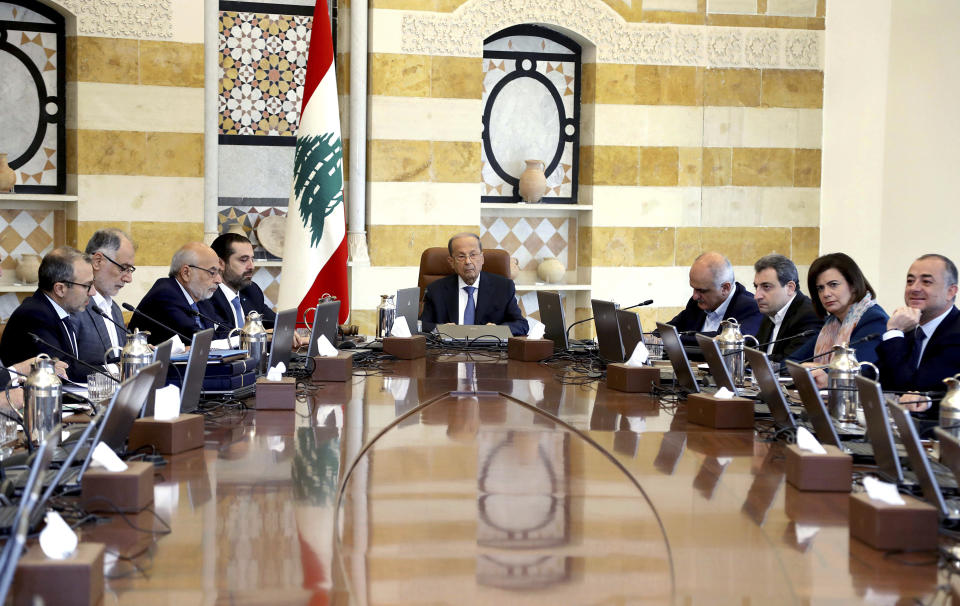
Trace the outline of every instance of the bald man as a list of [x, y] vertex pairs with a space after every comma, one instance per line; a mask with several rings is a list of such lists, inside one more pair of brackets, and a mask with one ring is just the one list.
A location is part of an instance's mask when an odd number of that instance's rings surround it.
[[694, 331], [706, 334], [716, 334], [722, 320], [734, 318], [739, 322], [741, 332], [746, 335], [756, 335], [763, 319], [753, 295], [746, 290], [744, 286], [736, 282], [732, 265], [725, 256], [717, 252], [706, 252], [697, 257], [690, 269], [689, 280], [693, 293], [685, 309], [669, 322], [681, 332]]
[[[219, 259], [213, 249], [199, 242], [190, 242], [177, 251], [172, 258], [168, 277], [158, 279], [141, 301], [136, 309], [189, 337], [199, 330], [215, 327], [208, 319], [193, 315], [195, 311], [212, 319], [216, 315], [209, 300], [216, 291], [222, 279]], [[174, 333], [152, 321], [143, 315], [135, 313], [128, 326], [131, 331], [135, 329], [150, 331], [149, 343], [158, 344], [170, 338]]]

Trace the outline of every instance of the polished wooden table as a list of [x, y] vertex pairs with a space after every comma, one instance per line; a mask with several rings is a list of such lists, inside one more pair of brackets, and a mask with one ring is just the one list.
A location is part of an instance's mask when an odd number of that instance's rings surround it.
[[687, 424], [683, 404], [674, 409], [648, 397], [611, 391], [601, 384], [561, 384], [557, 369], [480, 354], [433, 355], [426, 359], [386, 363], [385, 373], [355, 377], [352, 382], [312, 384], [294, 412], [234, 412], [207, 419], [206, 448], [173, 457], [158, 473], [154, 508], [173, 530], [163, 537], [142, 531], [163, 528], [147, 511], [130, 520], [140, 531], [118, 518], [82, 528], [83, 539], [105, 541], [111, 553], [106, 604], [571, 604], [745, 604], [874, 601], [895, 603], [901, 597], [931, 600], [947, 576], [934, 565], [935, 554], [887, 556], [847, 537], [847, 495], [803, 494], [784, 483], [782, 446], [758, 441], [752, 431], [718, 431]]

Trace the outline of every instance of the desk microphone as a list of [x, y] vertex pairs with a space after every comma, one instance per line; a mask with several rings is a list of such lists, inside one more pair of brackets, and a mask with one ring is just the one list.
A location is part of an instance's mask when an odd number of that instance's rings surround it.
[[150, 321], [164, 329], [181, 337], [188, 342], [192, 341], [192, 337], [188, 336], [180, 331], [174, 329], [139, 310], [128, 303], [123, 303], [122, 307], [127, 310], [140, 315]]
[[134, 333], [128, 331], [124, 325], [120, 323], [115, 321], [112, 317], [104, 312], [99, 307], [93, 306], [94, 311], [100, 316], [106, 320], [110, 322], [122, 330], [128, 337]]
[[[618, 310], [627, 310], [650, 305], [654, 302], [652, 298], [647, 300], [624, 308], [618, 308]], [[567, 328], [566, 333], [566, 338], [569, 342], [569, 337], [570, 329], [577, 325], [594, 319], [594, 317], [592, 316], [582, 320], [574, 322]]]
[[[852, 347], [861, 343], [875, 339], [881, 337], [883, 333], [873, 333], [855, 341], [849, 343], [846, 347]], [[800, 364], [811, 361], [817, 358], [832, 354], [832, 351], [828, 352], [825, 352], [821, 354], [816, 354], [796, 363]]]
[[119, 383], [120, 381], [109, 373], [104, 370], [86, 362], [80, 359], [71, 353], [65, 351], [43, 339], [32, 332], [27, 334], [33, 339], [35, 343], [41, 344], [68, 358], [71, 362], [76, 362], [80, 365], [85, 367], [97, 373], [108, 377], [115, 382]]
[[201, 318], [210, 322], [215, 326], [219, 328], [224, 328], [229, 331], [237, 328], [216, 320], [189, 307], [184, 307], [183, 310], [189, 315], [193, 317], [197, 317]]

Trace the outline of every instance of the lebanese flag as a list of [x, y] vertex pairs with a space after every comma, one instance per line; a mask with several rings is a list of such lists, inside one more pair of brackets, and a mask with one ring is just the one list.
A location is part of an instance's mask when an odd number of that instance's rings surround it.
[[347, 247], [343, 183], [343, 155], [330, 23], [328, 16], [326, 0], [316, 0], [296, 145], [293, 185], [288, 208], [281, 279], [278, 300], [278, 309], [298, 307], [298, 321], [302, 321], [306, 310], [317, 305], [318, 300], [325, 295], [335, 296], [340, 302], [339, 323], [345, 323], [349, 313], [347, 270]]

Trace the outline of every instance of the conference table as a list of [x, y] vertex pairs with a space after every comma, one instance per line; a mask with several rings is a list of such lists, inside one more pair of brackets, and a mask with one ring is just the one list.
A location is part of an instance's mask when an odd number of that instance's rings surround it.
[[504, 353], [440, 351], [417, 360], [387, 360], [344, 383], [329, 382], [301, 385], [295, 411], [222, 409], [207, 415], [205, 448], [171, 456], [157, 471], [153, 510], [82, 527], [82, 540], [107, 543], [108, 559], [105, 604], [378, 604], [776, 604], [867, 601], [895, 604], [900, 598], [943, 599], [947, 575], [936, 566], [936, 554], [884, 554], [848, 537], [848, 494], [798, 492], [784, 481], [784, 446], [750, 430], [716, 430], [687, 423], [684, 404], [610, 390], [601, 382], [566, 374], [561, 366], [508, 360]]

